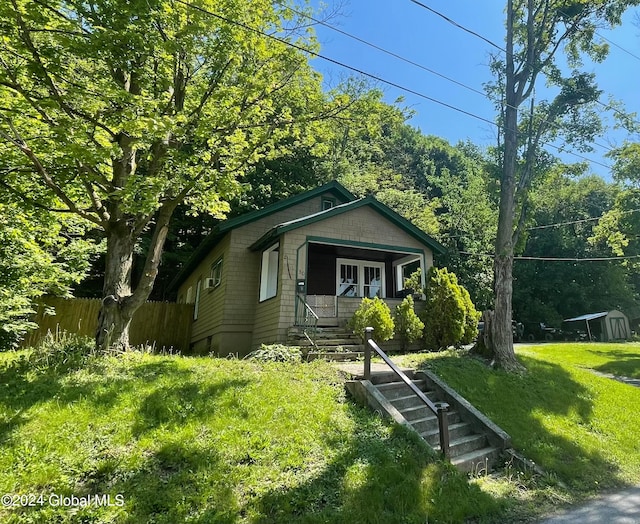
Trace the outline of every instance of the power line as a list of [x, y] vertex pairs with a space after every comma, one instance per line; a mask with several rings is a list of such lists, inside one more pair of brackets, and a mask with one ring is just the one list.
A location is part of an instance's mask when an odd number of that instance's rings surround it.
[[314, 22], [340, 34], [402, 61], [432, 74], [473, 92], [486, 97], [486, 93], [464, 83], [445, 75], [425, 66], [375, 44], [353, 34], [349, 33], [323, 21], [315, 18], [307, 14], [290, 7], [286, 8], [297, 14], [305, 17]]
[[601, 38], [610, 44], [616, 47], [624, 52], [628, 54], [637, 60], [640, 61], [640, 56], [637, 55], [623, 47], [617, 44], [609, 39], [598, 33], [595, 33], [595, 35]]
[[[498, 101], [488, 96], [486, 93], [425, 66], [368, 41], [362, 38], [347, 32], [323, 21], [317, 19], [306, 13], [300, 11], [290, 7], [289, 10], [314, 22], [351, 39], [402, 61], [432, 74], [480, 95], [489, 100], [495, 103]], [[610, 152], [614, 150], [610, 146], [594, 141], [594, 144]], [[555, 123], [551, 123], [554, 128], [559, 129], [560, 125]], [[514, 109], [519, 109], [509, 104], [505, 104], [506, 107], [510, 107]]]
[[[543, 229], [562, 226], [583, 223], [592, 221], [596, 221], [601, 219], [605, 216], [604, 214], [597, 217], [594, 217], [572, 221], [562, 222], [544, 225], [536, 226], [531, 227], [526, 229], [527, 231]], [[633, 209], [631, 210], [621, 211], [620, 214], [628, 214], [636, 212], [640, 212], [640, 209]]]
[[[513, 259], [523, 261], [538, 261], [561, 262], [570, 262], [574, 263], [581, 262], [596, 262], [617, 261], [635, 259], [640, 259], [640, 255], [630, 255], [628, 256], [604, 257], [576, 258], [568, 257], [545, 257], [523, 256], [514, 256]], [[494, 258], [495, 254], [483, 253], [474, 253], [463, 251], [459, 251], [460, 254], [471, 256], [487, 258]]]
[[412, 2], [442, 18], [449, 23], [462, 30], [476, 37], [481, 39], [492, 46], [505, 53], [508, 53], [504, 48], [485, 37], [474, 31], [465, 27], [438, 11], [417, 0], [409, 0]]
[[[231, 24], [235, 25], [293, 48], [310, 55], [324, 60], [382, 83], [396, 88], [421, 98], [484, 122], [498, 128], [498, 125], [493, 121], [419, 92], [360, 69], [321, 54], [280, 38], [272, 34], [267, 33], [238, 21], [233, 20], [198, 6], [192, 4], [184, 0], [175, 0], [178, 2], [190, 8], [201, 12]], [[567, 153], [589, 162], [611, 170], [611, 166], [571, 151], [566, 151]], [[546, 145], [562, 152], [562, 148], [553, 144], [546, 142], [541, 142], [542, 145]]]
[[[505, 54], [509, 53], [502, 47], [480, 34], [461, 25], [440, 12], [432, 8], [417, 0], [409, 0], [413, 3], [421, 7], [442, 18], [456, 27], [488, 43]], [[598, 33], [595, 33], [596, 35], [640, 61], [640, 57]], [[599, 100], [596, 100], [597, 103], [606, 108], [611, 110], [617, 114], [627, 117], [628, 115], [619, 110], [604, 103]], [[634, 121], [636, 124], [640, 125], [640, 122]]]

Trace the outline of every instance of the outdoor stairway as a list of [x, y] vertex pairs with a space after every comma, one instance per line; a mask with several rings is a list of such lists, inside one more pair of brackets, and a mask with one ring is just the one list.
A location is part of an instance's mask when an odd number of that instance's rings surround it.
[[[295, 327], [289, 328], [288, 337], [288, 344], [292, 346], [298, 346], [302, 348], [304, 353], [307, 353], [308, 360], [319, 358], [336, 361], [355, 360], [363, 356], [363, 347], [359, 338], [346, 328], [332, 327], [317, 327], [314, 332], [311, 328]], [[315, 341], [315, 348], [311, 341], [311, 340]], [[309, 338], [305, 335], [305, 328], [307, 334]]]
[[[475, 429], [478, 425], [470, 421], [462, 420], [461, 415], [449, 398], [442, 398], [442, 395], [427, 387], [427, 380], [414, 378], [411, 372], [408, 377], [413, 378], [413, 383], [433, 402], [445, 401], [451, 405], [447, 414], [449, 426], [449, 439], [450, 461], [460, 471], [475, 473], [485, 472], [491, 470], [498, 460], [501, 454], [501, 448], [490, 444], [486, 433]], [[386, 400], [391, 407], [389, 415], [397, 421], [412, 428], [436, 451], [440, 451], [438, 423], [437, 418], [399, 378], [392, 374], [387, 373], [372, 378], [372, 385]]]

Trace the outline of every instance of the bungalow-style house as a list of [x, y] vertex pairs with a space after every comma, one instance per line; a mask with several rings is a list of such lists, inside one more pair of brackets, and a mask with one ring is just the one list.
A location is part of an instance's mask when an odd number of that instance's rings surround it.
[[308, 319], [309, 311], [316, 313], [318, 326], [343, 326], [359, 305], [363, 297], [381, 297], [393, 308], [408, 293], [403, 288], [404, 279], [420, 267], [423, 277], [433, 262], [432, 252], [443, 252], [443, 247], [431, 237], [373, 197], [357, 198], [337, 182], [332, 182], [261, 209], [220, 223], [203, 242], [171, 284], [178, 289], [178, 303], [194, 303], [191, 349], [197, 353], [246, 354], [264, 343], [285, 343], [291, 327]]

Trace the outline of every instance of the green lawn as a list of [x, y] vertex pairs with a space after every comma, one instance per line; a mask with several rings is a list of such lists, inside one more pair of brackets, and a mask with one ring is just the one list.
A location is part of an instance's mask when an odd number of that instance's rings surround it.
[[72, 496], [111, 494], [115, 507], [59, 508], [47, 503], [33, 507], [0, 510], [0, 522], [109, 523], [236, 523], [399, 523], [499, 521], [510, 501], [490, 495], [435, 457], [420, 439], [345, 400], [342, 379], [332, 366], [318, 361], [311, 364], [264, 364], [220, 359], [155, 356], [134, 352], [121, 356], [90, 359], [87, 364], [70, 353], [54, 371], [30, 364], [26, 352], [0, 354], [0, 494]]
[[640, 440], [637, 435], [640, 424], [640, 389], [596, 374], [592, 370], [639, 378], [640, 374], [640, 344], [565, 343], [520, 346], [517, 355], [528, 371], [524, 376], [514, 376], [489, 369], [478, 360], [460, 357], [454, 353], [424, 354], [403, 358], [403, 363], [428, 367], [443, 377], [447, 382], [512, 436], [514, 447], [545, 469], [549, 475], [567, 485], [569, 497], [582, 497], [595, 492], [629, 484], [640, 485]]
[[[118, 357], [85, 358], [75, 350], [60, 354], [21, 352], [0, 354], [0, 494], [43, 495], [46, 503], [26, 508], [0, 509], [0, 522], [19, 523], [318, 523], [511, 522], [533, 517], [564, 502], [579, 500], [601, 490], [640, 483], [640, 447], [636, 433], [640, 425], [640, 389], [594, 374], [590, 369], [638, 377], [639, 344], [553, 344], [521, 347], [517, 353], [529, 372], [522, 377], [488, 369], [482, 362], [450, 352], [403, 356], [394, 360], [431, 367], [510, 434], [517, 449], [547, 470], [543, 477], [506, 469], [502, 477], [482, 477], [469, 480], [436, 458], [420, 439], [402, 428], [391, 425], [345, 398], [342, 379], [334, 367], [321, 361], [308, 364], [268, 364], [220, 359], [155, 356], [135, 351]], [[110, 494], [115, 506], [76, 509], [51, 506], [48, 496], [80, 496]]]

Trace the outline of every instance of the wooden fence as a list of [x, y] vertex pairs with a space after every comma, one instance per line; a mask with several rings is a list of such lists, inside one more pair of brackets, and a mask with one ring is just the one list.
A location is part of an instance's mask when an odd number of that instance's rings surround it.
[[[136, 313], [130, 326], [130, 344], [135, 345], [145, 344], [154, 345], [158, 350], [171, 348], [185, 352], [189, 349], [194, 305], [162, 302], [146, 302]], [[50, 331], [62, 330], [91, 337], [95, 336], [101, 299], [93, 299], [45, 297], [39, 306], [34, 322], [38, 324], [38, 329], [30, 332], [22, 343], [23, 347], [35, 345]]]

